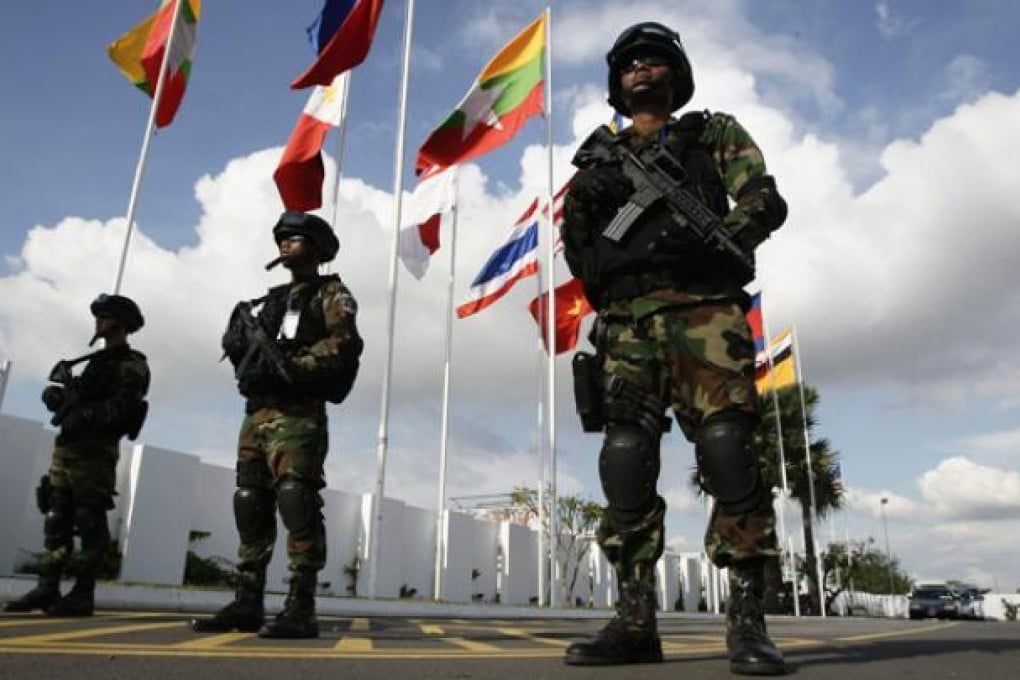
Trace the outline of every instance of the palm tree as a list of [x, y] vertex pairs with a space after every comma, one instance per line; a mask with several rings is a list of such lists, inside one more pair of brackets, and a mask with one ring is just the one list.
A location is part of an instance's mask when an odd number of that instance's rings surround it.
[[[759, 412], [763, 415], [753, 434], [753, 442], [759, 453], [764, 484], [768, 488], [782, 488], [780, 465], [778, 429], [782, 431], [783, 449], [788, 487], [791, 497], [801, 506], [806, 550], [805, 568], [813, 601], [821, 603], [818, 588], [812, 524], [810, 514], [810, 497], [804, 441], [805, 418], [802, 414], [799, 385], [794, 385], [778, 391], [774, 400], [771, 392], [758, 397]], [[842, 507], [843, 491], [838, 475], [839, 453], [832, 448], [828, 439], [814, 436], [817, 422], [815, 411], [819, 401], [818, 391], [810, 386], [804, 385], [804, 398], [815, 488], [815, 514], [819, 520]], [[701, 492], [697, 469], [692, 474], [692, 485]], [[776, 427], [775, 401], [778, 400], [780, 429]]]
[[[804, 415], [801, 409], [800, 387], [796, 385], [778, 390], [774, 399], [772, 393], [759, 396], [759, 406], [762, 418], [754, 434], [754, 442], [760, 454], [764, 483], [771, 488], [781, 488], [779, 433], [781, 429], [787, 482], [791, 497], [801, 506], [806, 554], [805, 565], [814, 602], [822, 603], [818, 587], [811, 515], [811, 500], [805, 445], [805, 420], [810, 443], [811, 465], [814, 480], [815, 514], [819, 521], [843, 506], [843, 490], [838, 474], [839, 453], [833, 449], [828, 439], [816, 436], [817, 419], [815, 412], [819, 402], [818, 390], [804, 384]], [[778, 405], [780, 428], [776, 426], [776, 401]]]

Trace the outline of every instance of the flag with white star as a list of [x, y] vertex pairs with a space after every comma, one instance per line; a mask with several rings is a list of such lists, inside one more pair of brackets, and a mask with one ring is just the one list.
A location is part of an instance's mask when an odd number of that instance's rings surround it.
[[470, 90], [446, 120], [431, 133], [419, 150], [416, 166], [418, 174], [427, 174], [477, 157], [509, 141], [530, 117], [542, 113], [545, 65], [546, 17], [544, 13], [500, 51], [479, 74]]

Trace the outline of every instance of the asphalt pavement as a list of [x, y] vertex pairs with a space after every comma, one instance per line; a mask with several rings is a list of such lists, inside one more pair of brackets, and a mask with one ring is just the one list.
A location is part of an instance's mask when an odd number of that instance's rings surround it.
[[[240, 679], [293, 677], [309, 680], [321, 678], [525, 678], [730, 678], [723, 642], [723, 619], [710, 615], [666, 615], [659, 620], [666, 661], [662, 664], [620, 667], [584, 668], [563, 665], [563, 650], [572, 641], [594, 633], [604, 620], [587, 618], [475, 618], [387, 616], [320, 616], [321, 637], [314, 640], [263, 640], [252, 634], [237, 633], [196, 635], [188, 628], [189, 613], [158, 611], [102, 611], [88, 619], [55, 619], [38, 614], [0, 614], [0, 678], [190, 678]], [[770, 632], [787, 657], [791, 673], [804, 678], [1020, 678], [1020, 623], [922, 620], [918, 621], [860, 618], [803, 619], [779, 617], [769, 619]]]

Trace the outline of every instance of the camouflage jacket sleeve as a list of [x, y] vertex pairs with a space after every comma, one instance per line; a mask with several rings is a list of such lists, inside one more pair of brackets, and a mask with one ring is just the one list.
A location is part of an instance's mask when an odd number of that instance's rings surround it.
[[111, 394], [107, 397], [85, 402], [83, 406], [87, 412], [87, 421], [96, 427], [106, 427], [123, 423], [131, 419], [146, 395], [150, 384], [150, 374], [146, 358], [142, 353], [130, 349], [126, 356], [110, 366], [116, 373]]
[[786, 205], [776, 188], [774, 179], [767, 173], [763, 155], [748, 132], [731, 116], [715, 112], [707, 122], [700, 140], [710, 149], [728, 194], [735, 204], [725, 221], [731, 233], [739, 234], [739, 240], [749, 247], [755, 247], [786, 220]]
[[308, 306], [307, 313], [318, 315], [326, 332], [322, 338], [295, 351], [291, 358], [295, 376], [298, 380], [313, 380], [328, 378], [345, 367], [348, 361], [359, 356], [363, 346], [356, 324], [357, 303], [350, 291], [339, 279], [335, 278], [325, 283], [313, 297]]

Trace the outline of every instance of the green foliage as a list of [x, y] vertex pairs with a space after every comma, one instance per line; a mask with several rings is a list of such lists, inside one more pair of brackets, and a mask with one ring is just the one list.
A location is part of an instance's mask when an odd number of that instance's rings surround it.
[[352, 597], [357, 597], [357, 587], [358, 579], [361, 569], [361, 560], [359, 556], [355, 555], [350, 562], [343, 567], [343, 572], [347, 580], [346, 592]]
[[[184, 577], [184, 585], [216, 586], [234, 586], [233, 564], [223, 558], [217, 557], [200, 557], [194, 551], [189, 549], [186, 554]], [[188, 538], [189, 544], [199, 542], [211, 536], [211, 532], [199, 530], [191, 530]]]
[[[561, 577], [560, 583], [566, 595], [565, 601], [569, 603], [584, 602], [584, 598], [578, 598], [574, 592], [582, 567], [586, 568], [585, 559], [591, 548], [592, 542], [591, 538], [604, 513], [604, 509], [600, 504], [574, 495], [557, 497], [557, 518], [559, 534], [556, 538], [556, 558], [564, 568], [559, 570]], [[539, 515], [538, 489], [527, 487], [516, 487], [511, 494], [511, 500], [515, 508], [523, 510], [529, 519], [537, 519]], [[544, 499], [547, 503], [552, 496], [551, 488], [544, 493]], [[544, 516], [545, 529], [548, 529], [549, 512]]]
[[[913, 588], [913, 581], [901, 568], [899, 560], [893, 557], [891, 561], [884, 551], [878, 549], [874, 538], [870, 537], [865, 541], [857, 541], [832, 543], [822, 557], [825, 582], [835, 584], [829, 599], [845, 589], [850, 589], [877, 594], [906, 594]], [[892, 593], [890, 593], [890, 566], [892, 574]]]
[[[101, 580], [115, 580], [119, 575], [123, 558], [118, 541], [110, 541], [96, 577]], [[83, 568], [77, 550], [61, 574], [66, 578], [77, 578]], [[21, 567], [20, 572], [27, 574], [38, 574], [43, 553], [31, 553], [33, 559]]]

